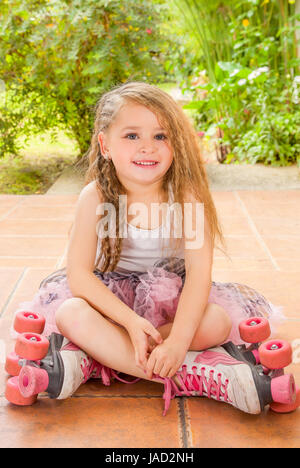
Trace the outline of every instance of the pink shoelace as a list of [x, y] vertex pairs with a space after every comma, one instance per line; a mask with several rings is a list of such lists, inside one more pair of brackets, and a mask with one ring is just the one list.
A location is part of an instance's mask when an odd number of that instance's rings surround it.
[[201, 375], [197, 375], [197, 366], [192, 367], [193, 374], [188, 374], [186, 365], [182, 365], [182, 371], [175, 374], [180, 382], [182, 389], [179, 389], [175, 381], [170, 378], [162, 378], [157, 375], [154, 377], [160, 380], [165, 384], [165, 391], [163, 397], [165, 401], [165, 407], [162, 415], [165, 416], [170, 406], [170, 401], [176, 397], [174, 396], [205, 396], [219, 400], [230, 402], [228, 395], [227, 389], [229, 381], [226, 378], [225, 385], [221, 380], [221, 374], [217, 373], [217, 382], [214, 375], [215, 371], [213, 370], [209, 371], [209, 378], [208, 380], [205, 374], [206, 367], [201, 367]]
[[111, 379], [115, 378], [120, 381], [127, 384], [132, 384], [142, 379], [137, 378], [132, 381], [127, 381], [119, 377], [116, 371], [108, 367], [103, 365], [92, 358], [87, 359], [83, 359], [83, 364], [82, 362], [81, 367], [84, 377], [83, 383], [84, 383], [91, 378], [101, 378], [102, 383], [108, 387], [111, 383]]
[[[91, 357], [83, 358], [83, 361], [80, 366], [83, 374], [83, 382], [81, 383], [85, 383], [91, 378], [101, 378], [103, 384], [107, 386], [111, 384], [110, 380], [114, 378], [124, 383], [131, 384], [136, 383], [141, 378], [137, 378], [132, 381], [127, 381], [120, 378], [114, 370], [110, 368], [103, 365], [95, 360]], [[65, 350], [76, 351], [80, 349], [77, 345], [70, 341], [60, 350]]]
[[[172, 378], [164, 378], [154, 374], [155, 379], [159, 380], [164, 383], [165, 389], [163, 396], [165, 403], [163, 414], [165, 417], [169, 409], [171, 400], [178, 396], [205, 396], [209, 398], [213, 398], [219, 401], [232, 402], [229, 398], [227, 388], [229, 382], [227, 378], [223, 384], [220, 372], [215, 379], [215, 370], [209, 370], [209, 379], [205, 374], [206, 368], [202, 366], [200, 375], [197, 374], [197, 366], [192, 367], [193, 374], [187, 373], [187, 365], [182, 365], [182, 371], [175, 373], [180, 383], [181, 390]], [[127, 384], [132, 384], [142, 379], [138, 378], [131, 381], [127, 381], [118, 376], [117, 372], [99, 363], [91, 358], [88, 363], [84, 359], [84, 365], [81, 366], [84, 376], [83, 384], [90, 378], [101, 378], [103, 384], [109, 386], [113, 378]]]

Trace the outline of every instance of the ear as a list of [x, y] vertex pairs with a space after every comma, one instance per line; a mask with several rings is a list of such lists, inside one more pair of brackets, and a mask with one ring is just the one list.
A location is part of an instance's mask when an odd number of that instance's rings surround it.
[[98, 141], [100, 146], [101, 154], [103, 155], [107, 154], [107, 153], [109, 150], [106, 144], [106, 135], [101, 130], [98, 135]]

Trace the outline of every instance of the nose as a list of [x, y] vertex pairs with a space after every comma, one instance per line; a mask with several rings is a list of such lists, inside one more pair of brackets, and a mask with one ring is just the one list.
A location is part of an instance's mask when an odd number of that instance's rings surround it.
[[143, 138], [140, 142], [140, 151], [146, 153], [152, 153], [154, 150], [155, 152], [155, 142], [151, 139]]

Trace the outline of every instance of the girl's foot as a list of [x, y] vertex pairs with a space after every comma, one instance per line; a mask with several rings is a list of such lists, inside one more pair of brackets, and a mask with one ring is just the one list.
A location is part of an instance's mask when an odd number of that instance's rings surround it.
[[53, 332], [49, 338], [49, 348], [47, 356], [38, 363], [31, 361], [25, 361], [26, 365], [22, 367], [19, 377], [20, 390], [23, 396], [30, 396], [44, 391], [48, 393], [50, 398], [65, 399], [75, 393], [79, 386], [91, 378], [99, 378], [104, 385], [110, 385], [110, 379], [118, 378], [116, 372], [97, 362], [74, 344], [59, 334]]
[[251, 364], [242, 358], [239, 360], [232, 356], [227, 344], [200, 352], [189, 351], [180, 369], [172, 379], [157, 376], [153, 376], [165, 384], [165, 392], [163, 396], [165, 400], [165, 409], [163, 414], [165, 415], [170, 405], [170, 400], [177, 396], [203, 396], [227, 403], [247, 413], [256, 414], [262, 412], [265, 406], [274, 402], [289, 404], [294, 402], [296, 397], [296, 387], [292, 374], [272, 378], [261, 371], [260, 367]]

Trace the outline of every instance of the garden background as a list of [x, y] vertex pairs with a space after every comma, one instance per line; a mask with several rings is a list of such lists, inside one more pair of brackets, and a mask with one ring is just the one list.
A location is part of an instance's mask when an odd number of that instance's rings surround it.
[[84, 159], [90, 141], [95, 105], [101, 94], [115, 84], [133, 80], [140, 80], [155, 84], [176, 96], [193, 121], [203, 145], [203, 153], [216, 154], [216, 160], [223, 164], [258, 163], [275, 166], [300, 165], [300, 55], [299, 36], [300, 0], [215, 0], [127, 1], [91, 0], [61, 1], [3, 0], [0, 14], [0, 193], [45, 193], [64, 168]]

